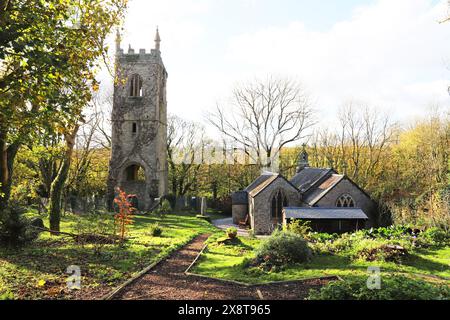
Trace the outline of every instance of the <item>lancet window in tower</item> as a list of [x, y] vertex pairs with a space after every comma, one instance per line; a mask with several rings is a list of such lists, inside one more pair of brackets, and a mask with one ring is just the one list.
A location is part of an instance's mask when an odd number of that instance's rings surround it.
[[135, 74], [131, 76], [130, 81], [130, 96], [135, 97], [142, 97], [143, 95], [143, 91], [142, 87], [143, 83], [141, 76], [137, 75], [139, 74]]
[[134, 122], [132, 124], [132, 137], [135, 137], [137, 134], [137, 124], [138, 123]]

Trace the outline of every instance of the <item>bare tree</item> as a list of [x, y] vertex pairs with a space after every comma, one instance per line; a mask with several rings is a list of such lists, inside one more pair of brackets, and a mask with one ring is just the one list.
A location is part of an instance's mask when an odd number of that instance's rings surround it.
[[450, 21], [450, 0], [448, 0], [448, 8], [447, 13], [445, 18], [444, 18], [440, 21], [438, 22], [440, 23], [444, 23]]
[[271, 168], [275, 165], [274, 160], [279, 154], [280, 150], [289, 143], [304, 139], [307, 135], [307, 130], [315, 123], [313, 119], [313, 112], [309, 98], [302, 86], [294, 79], [269, 77], [263, 80], [259, 80], [238, 86], [233, 90], [231, 103], [224, 108], [218, 105], [215, 111], [207, 114], [208, 121], [224, 135], [238, 145], [259, 165], [266, 168]]
[[112, 111], [113, 101], [113, 94], [112, 90], [107, 90], [101, 95], [97, 95], [92, 102], [93, 114], [91, 115], [92, 121], [95, 125], [95, 130], [92, 136], [92, 142], [95, 147], [102, 147], [109, 150], [111, 149], [111, 121], [110, 119]]
[[186, 121], [175, 115], [169, 115], [168, 120], [167, 146], [168, 158], [168, 163], [170, 170], [169, 178], [173, 194], [182, 196], [195, 189], [197, 175], [204, 160], [204, 152], [208, 142], [205, 133], [204, 129], [199, 123]]

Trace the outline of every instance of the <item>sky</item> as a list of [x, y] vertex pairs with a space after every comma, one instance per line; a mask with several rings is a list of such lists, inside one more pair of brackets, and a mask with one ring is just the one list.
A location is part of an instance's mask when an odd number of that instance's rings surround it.
[[[371, 105], [401, 121], [408, 121], [426, 114], [432, 104], [450, 111], [450, 97], [447, 89], [450, 84], [450, 23], [439, 23], [448, 12], [447, 0], [319, 0], [131, 0], [122, 33], [122, 48], [154, 48], [155, 28], [160, 27], [162, 57], [169, 75], [167, 87], [169, 112], [191, 120], [205, 123], [205, 112], [226, 101], [236, 84], [270, 75], [287, 76], [299, 79], [311, 97], [320, 120], [326, 124], [335, 121], [339, 107], [351, 99]], [[101, 76], [103, 91], [113, 85], [103, 72]], [[114, 48], [112, 36], [110, 48]]]

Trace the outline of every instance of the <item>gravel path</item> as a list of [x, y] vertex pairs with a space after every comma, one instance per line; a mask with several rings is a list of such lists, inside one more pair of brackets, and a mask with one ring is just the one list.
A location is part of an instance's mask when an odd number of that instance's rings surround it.
[[205, 240], [209, 237], [205, 234], [197, 237], [185, 246], [138, 279], [126, 287], [113, 298], [115, 299], [138, 300], [142, 299], [169, 300], [214, 300], [233, 299], [237, 300], [244, 299], [260, 299], [256, 291], [259, 289], [264, 299], [304, 299], [308, 294], [310, 288], [318, 288], [330, 281], [317, 279], [278, 284], [270, 284], [250, 287], [218, 280], [205, 278], [184, 274], [184, 272], [194, 259], [202, 248]]

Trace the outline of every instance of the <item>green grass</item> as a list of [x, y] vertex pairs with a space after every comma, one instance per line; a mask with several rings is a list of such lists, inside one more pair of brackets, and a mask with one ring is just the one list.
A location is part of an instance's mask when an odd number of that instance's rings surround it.
[[[151, 263], [167, 255], [201, 233], [214, 233], [218, 230], [207, 222], [188, 214], [169, 214], [162, 217], [154, 216], [135, 216], [133, 224], [128, 235], [129, 239], [124, 246], [112, 245], [106, 245], [101, 249], [100, 254], [96, 254], [93, 245], [81, 245], [74, 242], [70, 237], [52, 236], [47, 233], [42, 233], [37, 241], [20, 249], [10, 249], [0, 248], [0, 298], [36, 299], [43, 298], [97, 298], [132, 276], [135, 272], [139, 271]], [[71, 291], [66, 288], [66, 268], [70, 265], [80, 265], [82, 276], [81, 291]], [[77, 216], [69, 215], [62, 218], [61, 231], [77, 233]], [[148, 231], [150, 225], [157, 222], [164, 229], [161, 237], [152, 237]], [[109, 217], [101, 216], [101, 220]], [[49, 225], [46, 217], [45, 224]]]
[[367, 267], [372, 266], [380, 267], [382, 273], [401, 273], [416, 277], [422, 277], [426, 280], [433, 282], [444, 282], [450, 284], [450, 247], [435, 249], [421, 249], [416, 251], [401, 264], [392, 262], [376, 261], [372, 262], [357, 260], [353, 260], [344, 254], [326, 254], [314, 255], [312, 260], [308, 263], [288, 266], [281, 270], [267, 272], [257, 268], [250, 268], [246, 266], [245, 261], [253, 257], [253, 251], [261, 239], [240, 238], [241, 243], [236, 245], [218, 245], [212, 238], [208, 247], [193, 270], [193, 272], [209, 276], [255, 284], [273, 281], [279, 281], [310, 278], [334, 275], [338, 275], [344, 278], [349, 277], [367, 277]]

